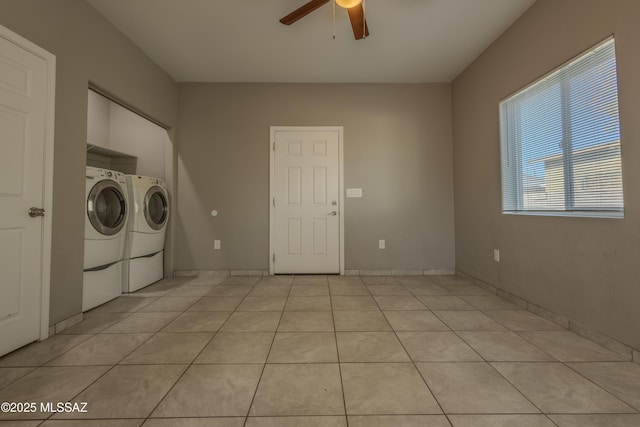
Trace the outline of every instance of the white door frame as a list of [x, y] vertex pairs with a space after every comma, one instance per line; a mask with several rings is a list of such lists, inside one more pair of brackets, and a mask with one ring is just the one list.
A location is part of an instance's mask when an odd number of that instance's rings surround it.
[[49, 335], [50, 274], [51, 268], [52, 207], [53, 183], [54, 128], [55, 114], [55, 85], [56, 59], [54, 55], [5, 27], [0, 24], [0, 36], [43, 59], [47, 65], [47, 101], [45, 117], [43, 181], [43, 207], [46, 213], [43, 219], [42, 238], [41, 242], [42, 248], [41, 254], [42, 258], [40, 301], [40, 340], [46, 339]]
[[269, 150], [270, 154], [270, 179], [269, 204], [270, 208], [269, 235], [269, 274], [274, 276], [275, 272], [274, 253], [275, 255], [275, 207], [273, 202], [275, 194], [275, 149], [275, 133], [279, 131], [297, 132], [312, 131], [338, 131], [338, 146], [339, 160], [338, 168], [339, 202], [339, 267], [340, 275], [344, 275], [345, 270], [344, 255], [344, 179], [343, 144], [343, 136], [344, 130], [342, 126], [299, 127], [289, 126], [270, 126]]

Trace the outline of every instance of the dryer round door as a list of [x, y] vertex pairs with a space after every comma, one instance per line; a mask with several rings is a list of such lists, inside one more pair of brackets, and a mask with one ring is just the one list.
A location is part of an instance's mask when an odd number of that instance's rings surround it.
[[143, 207], [144, 207], [144, 215], [147, 223], [153, 230], [160, 230], [165, 226], [168, 216], [168, 203], [167, 198], [162, 188], [158, 186], [152, 186], [145, 195]]
[[87, 199], [87, 214], [91, 224], [98, 232], [104, 235], [109, 236], [116, 234], [123, 228], [126, 223], [127, 213], [127, 206], [124, 194], [120, 186], [117, 182], [106, 179], [98, 182], [91, 190]]

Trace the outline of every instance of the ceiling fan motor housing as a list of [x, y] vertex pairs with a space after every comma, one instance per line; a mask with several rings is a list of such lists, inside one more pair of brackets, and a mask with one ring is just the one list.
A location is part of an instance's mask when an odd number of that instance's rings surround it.
[[346, 9], [348, 9], [357, 6], [362, 3], [362, 0], [335, 0], [338, 5]]

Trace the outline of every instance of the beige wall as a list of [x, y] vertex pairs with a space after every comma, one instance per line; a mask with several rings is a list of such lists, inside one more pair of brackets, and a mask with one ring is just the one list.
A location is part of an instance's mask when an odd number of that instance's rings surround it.
[[57, 56], [53, 215], [51, 294], [51, 324], [81, 312], [84, 232], [84, 199], [87, 126], [87, 90], [90, 82], [138, 110], [169, 126], [175, 126], [177, 101], [176, 84], [125, 37], [83, 0], [0, 0], [0, 23]]
[[[345, 269], [452, 269], [454, 265], [450, 84], [414, 85], [316, 85], [294, 84], [209, 84], [189, 83], [179, 85], [178, 217], [175, 270], [268, 269], [269, 167], [269, 126], [344, 126], [345, 188], [361, 187], [365, 196], [361, 199], [345, 199]], [[213, 239], [222, 239], [222, 251], [213, 251]], [[378, 239], [386, 239], [387, 249], [378, 250]], [[216, 218], [209, 216], [212, 209], [220, 211]]]
[[[640, 3], [636, 0], [539, 0], [505, 33], [453, 82], [453, 117], [456, 248], [456, 260], [458, 269], [640, 349], [640, 289], [637, 264], [640, 259], [640, 81], [640, 24]], [[498, 101], [615, 32], [618, 67], [625, 215], [624, 219], [569, 218], [501, 215]], [[492, 248], [501, 248], [501, 263], [493, 263]]]

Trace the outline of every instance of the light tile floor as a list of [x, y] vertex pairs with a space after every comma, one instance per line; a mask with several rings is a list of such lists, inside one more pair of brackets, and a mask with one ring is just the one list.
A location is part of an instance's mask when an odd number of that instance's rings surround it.
[[0, 413], [0, 426], [176, 427], [233, 426], [384, 427], [388, 426], [475, 427], [623, 427], [640, 426], [640, 365], [563, 329], [456, 276], [400, 277], [277, 276], [273, 277], [188, 278], [164, 280], [131, 295], [124, 296], [86, 313], [84, 321], [43, 342], [33, 344], [0, 359], [0, 402], [87, 402], [87, 413], [56, 413], [46, 412]]

